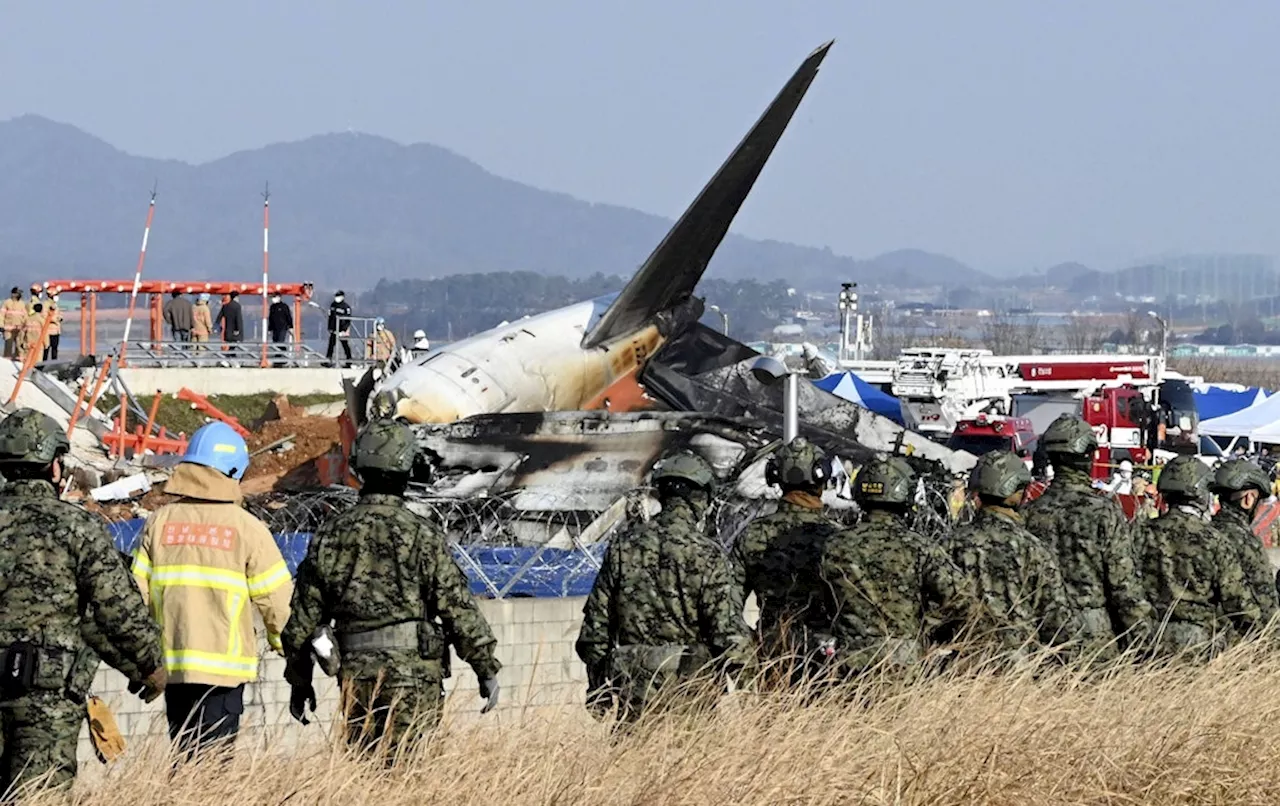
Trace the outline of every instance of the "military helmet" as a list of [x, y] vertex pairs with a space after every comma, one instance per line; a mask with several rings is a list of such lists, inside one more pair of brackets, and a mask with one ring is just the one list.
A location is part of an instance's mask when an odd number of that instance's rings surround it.
[[1246, 459], [1241, 458], [1229, 460], [1218, 466], [1210, 486], [1212, 492], [1226, 494], [1242, 492], [1251, 489], [1255, 489], [1264, 496], [1268, 494], [1271, 488], [1270, 478], [1258, 465]]
[[833, 475], [833, 468], [824, 451], [803, 437], [795, 437], [792, 441], [778, 448], [768, 461], [765, 468], [766, 484], [789, 487], [801, 487], [824, 486]]
[[665, 479], [682, 479], [701, 489], [710, 489], [714, 483], [714, 474], [712, 468], [702, 457], [687, 451], [682, 451], [662, 458], [654, 465], [650, 480], [655, 484]]
[[1195, 456], [1181, 455], [1172, 459], [1161, 469], [1157, 484], [1157, 491], [1163, 496], [1176, 496], [1199, 501], [1207, 501], [1214, 478], [1211, 470]]
[[22, 408], [0, 422], [0, 464], [30, 464], [40, 466], [48, 465], [60, 455], [70, 450], [70, 443], [62, 427], [49, 416], [30, 408]]
[[1033, 481], [1032, 476], [1024, 461], [1010, 451], [991, 451], [981, 456], [969, 476], [968, 489], [979, 494], [1001, 499], [1008, 498], [1027, 486]]
[[352, 451], [352, 466], [357, 472], [365, 470], [378, 470], [390, 473], [410, 473], [413, 468], [418, 448], [414, 433], [408, 425], [391, 419], [375, 419], [366, 424], [357, 436]]
[[1091, 426], [1082, 418], [1075, 415], [1063, 414], [1051, 423], [1040, 438], [1040, 444], [1047, 453], [1053, 453], [1083, 456], [1091, 456], [1098, 448], [1097, 438]]
[[915, 471], [902, 457], [892, 457], [885, 460], [876, 461], [864, 466], [858, 475], [855, 491], [855, 499], [860, 505], [875, 504], [906, 504], [911, 502], [914, 496], [915, 480]]

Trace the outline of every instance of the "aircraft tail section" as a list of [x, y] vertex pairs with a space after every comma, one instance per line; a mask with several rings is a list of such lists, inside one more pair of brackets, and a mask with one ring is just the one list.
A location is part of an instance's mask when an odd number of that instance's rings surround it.
[[595, 347], [638, 329], [657, 314], [670, 309], [689, 299], [706, 268], [807, 91], [833, 42], [828, 42], [809, 55], [756, 123], [593, 327], [584, 334], [582, 348]]

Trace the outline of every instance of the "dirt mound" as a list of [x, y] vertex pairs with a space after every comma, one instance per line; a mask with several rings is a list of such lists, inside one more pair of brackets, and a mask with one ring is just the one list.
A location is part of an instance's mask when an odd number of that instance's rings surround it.
[[293, 446], [287, 450], [274, 449], [254, 456], [245, 477], [245, 494], [285, 487], [293, 488], [319, 484], [314, 461], [340, 444], [340, 431], [337, 418], [323, 417], [297, 416], [265, 423], [257, 433], [252, 434], [247, 442], [252, 453], [286, 437]]

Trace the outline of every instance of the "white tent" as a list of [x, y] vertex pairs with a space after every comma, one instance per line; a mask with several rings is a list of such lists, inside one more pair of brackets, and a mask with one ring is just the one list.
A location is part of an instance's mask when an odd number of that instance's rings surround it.
[[[1280, 440], [1280, 393], [1270, 397], [1257, 404], [1228, 415], [1200, 422], [1200, 432], [1214, 437], [1244, 437], [1253, 441], [1275, 442]], [[1271, 439], [1259, 435], [1264, 433], [1271, 434]]]

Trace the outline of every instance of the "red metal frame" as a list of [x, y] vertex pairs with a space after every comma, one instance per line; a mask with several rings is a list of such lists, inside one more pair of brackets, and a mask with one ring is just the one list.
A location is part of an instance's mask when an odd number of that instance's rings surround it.
[[[139, 284], [138, 294], [149, 294], [149, 310], [150, 314], [149, 339], [153, 341], [163, 341], [163, 295], [176, 290], [190, 294], [207, 293], [214, 297], [221, 297], [235, 290], [242, 296], [263, 295], [263, 282], [255, 282], [142, 280]], [[82, 355], [96, 354], [97, 295], [103, 293], [132, 294], [134, 285], [133, 280], [95, 280], [55, 279], [44, 283], [48, 293], [80, 293], [80, 351]], [[294, 301], [295, 344], [299, 351], [303, 340], [302, 315], [304, 302], [312, 299], [314, 286], [311, 282], [298, 283], [266, 283], [266, 296], [291, 296]]]

